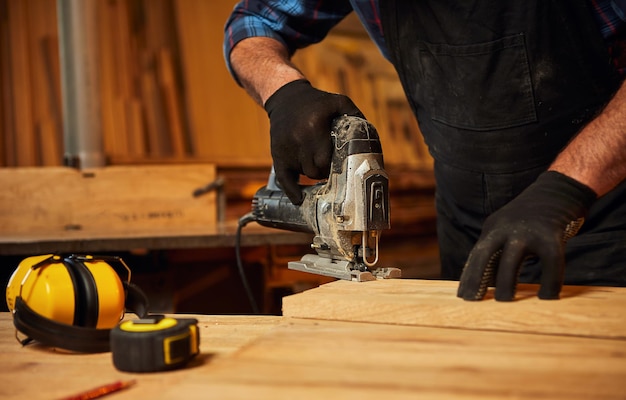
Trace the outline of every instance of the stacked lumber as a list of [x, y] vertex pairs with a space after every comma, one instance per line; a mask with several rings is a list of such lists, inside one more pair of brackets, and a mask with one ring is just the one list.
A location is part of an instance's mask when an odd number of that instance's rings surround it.
[[101, 68], [102, 111], [105, 152], [111, 159], [122, 157], [139, 159], [148, 158], [183, 157], [190, 153], [189, 133], [183, 111], [184, 105], [175, 25], [172, 18], [173, 8], [171, 0], [98, 0]]
[[[98, 33], [103, 143], [106, 161], [111, 164], [129, 164], [200, 161], [229, 166], [269, 166], [271, 162], [269, 147], [269, 123], [265, 113], [231, 78], [223, 60], [222, 47], [224, 24], [235, 4], [235, 0], [89, 0], [97, 2], [98, 18], [91, 25]], [[56, 0], [0, 0], [0, 166], [37, 166], [60, 165], [63, 159], [63, 133]], [[382, 140], [386, 164], [427, 171], [432, 171], [432, 162], [392, 66], [383, 59], [356, 20], [351, 31], [336, 30], [322, 43], [299, 52], [295, 60], [313, 83], [322, 89], [349, 95], [378, 129]]]
[[230, 76], [222, 56], [223, 26], [234, 5], [232, 0], [207, 1], [203, 0], [98, 0], [100, 8], [100, 25], [102, 78], [101, 82], [105, 151], [111, 163], [186, 162], [192, 160], [217, 163], [221, 165], [270, 165], [268, 125], [267, 117], [263, 109], [255, 104]]
[[62, 164], [62, 125], [61, 92], [59, 78], [58, 37], [56, 23], [56, 2], [48, 0], [0, 0], [0, 165], [15, 166], [58, 165]]
[[[224, 24], [234, 4], [231, 0], [208, 1], [202, 0], [95, 0], [99, 17], [91, 25], [99, 35], [98, 61], [100, 77], [103, 143], [107, 162], [113, 164], [134, 164], [164, 162], [217, 162], [221, 164], [270, 165], [268, 124], [264, 110], [253, 102], [229, 75], [224, 63], [221, 46]], [[0, 0], [0, 166], [38, 166], [59, 165], [63, 164], [63, 136], [60, 68], [56, 0]]]
[[224, 35], [224, 25], [236, 2], [232, 0], [186, 0], [173, 2], [176, 19], [186, 93], [186, 98], [196, 156], [223, 165], [271, 165], [269, 148], [269, 125], [267, 115], [234, 81], [227, 70], [224, 62], [222, 46]]

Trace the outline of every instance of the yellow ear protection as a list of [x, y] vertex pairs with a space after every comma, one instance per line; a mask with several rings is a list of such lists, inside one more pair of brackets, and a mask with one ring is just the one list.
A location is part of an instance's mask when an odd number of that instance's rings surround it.
[[[142, 318], [146, 316], [148, 311], [148, 302], [144, 293], [137, 287], [130, 283], [130, 270], [120, 257], [102, 257], [75, 255], [64, 257], [57, 255], [40, 255], [26, 258], [20, 263], [8, 282], [6, 293], [7, 306], [12, 313], [16, 329], [28, 336], [22, 343], [35, 340], [45, 345], [80, 352], [104, 352], [110, 350], [110, 331], [119, 324], [127, 308]], [[112, 265], [123, 268], [128, 275], [126, 281], [122, 281]]]

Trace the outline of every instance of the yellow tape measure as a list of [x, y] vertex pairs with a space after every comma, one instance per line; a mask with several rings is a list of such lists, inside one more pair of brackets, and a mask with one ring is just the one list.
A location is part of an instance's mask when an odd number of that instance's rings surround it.
[[120, 370], [130, 372], [151, 372], [168, 370], [180, 367], [185, 364], [199, 353], [199, 333], [196, 319], [190, 318], [180, 319], [156, 315], [141, 319], [124, 321], [112, 330], [110, 336], [111, 350], [115, 367]]

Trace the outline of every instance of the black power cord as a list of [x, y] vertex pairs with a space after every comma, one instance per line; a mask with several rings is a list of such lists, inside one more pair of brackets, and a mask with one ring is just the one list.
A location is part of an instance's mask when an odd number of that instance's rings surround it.
[[239, 219], [238, 224], [235, 241], [235, 247], [237, 266], [242, 283], [247, 295], [249, 302], [254, 314], [260, 314], [259, 308], [249, 285], [249, 283], [244, 270], [240, 252], [241, 242], [241, 234], [242, 228], [246, 226], [247, 224], [256, 220], [255, 216], [251, 211]]

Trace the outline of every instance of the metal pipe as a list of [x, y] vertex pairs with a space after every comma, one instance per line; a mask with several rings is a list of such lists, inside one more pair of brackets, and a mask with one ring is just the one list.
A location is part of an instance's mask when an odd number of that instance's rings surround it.
[[79, 169], [105, 166], [105, 156], [103, 148], [103, 140], [99, 75], [97, 0], [57, 0], [57, 8], [59, 39], [64, 130], [64, 165], [80, 168]]

